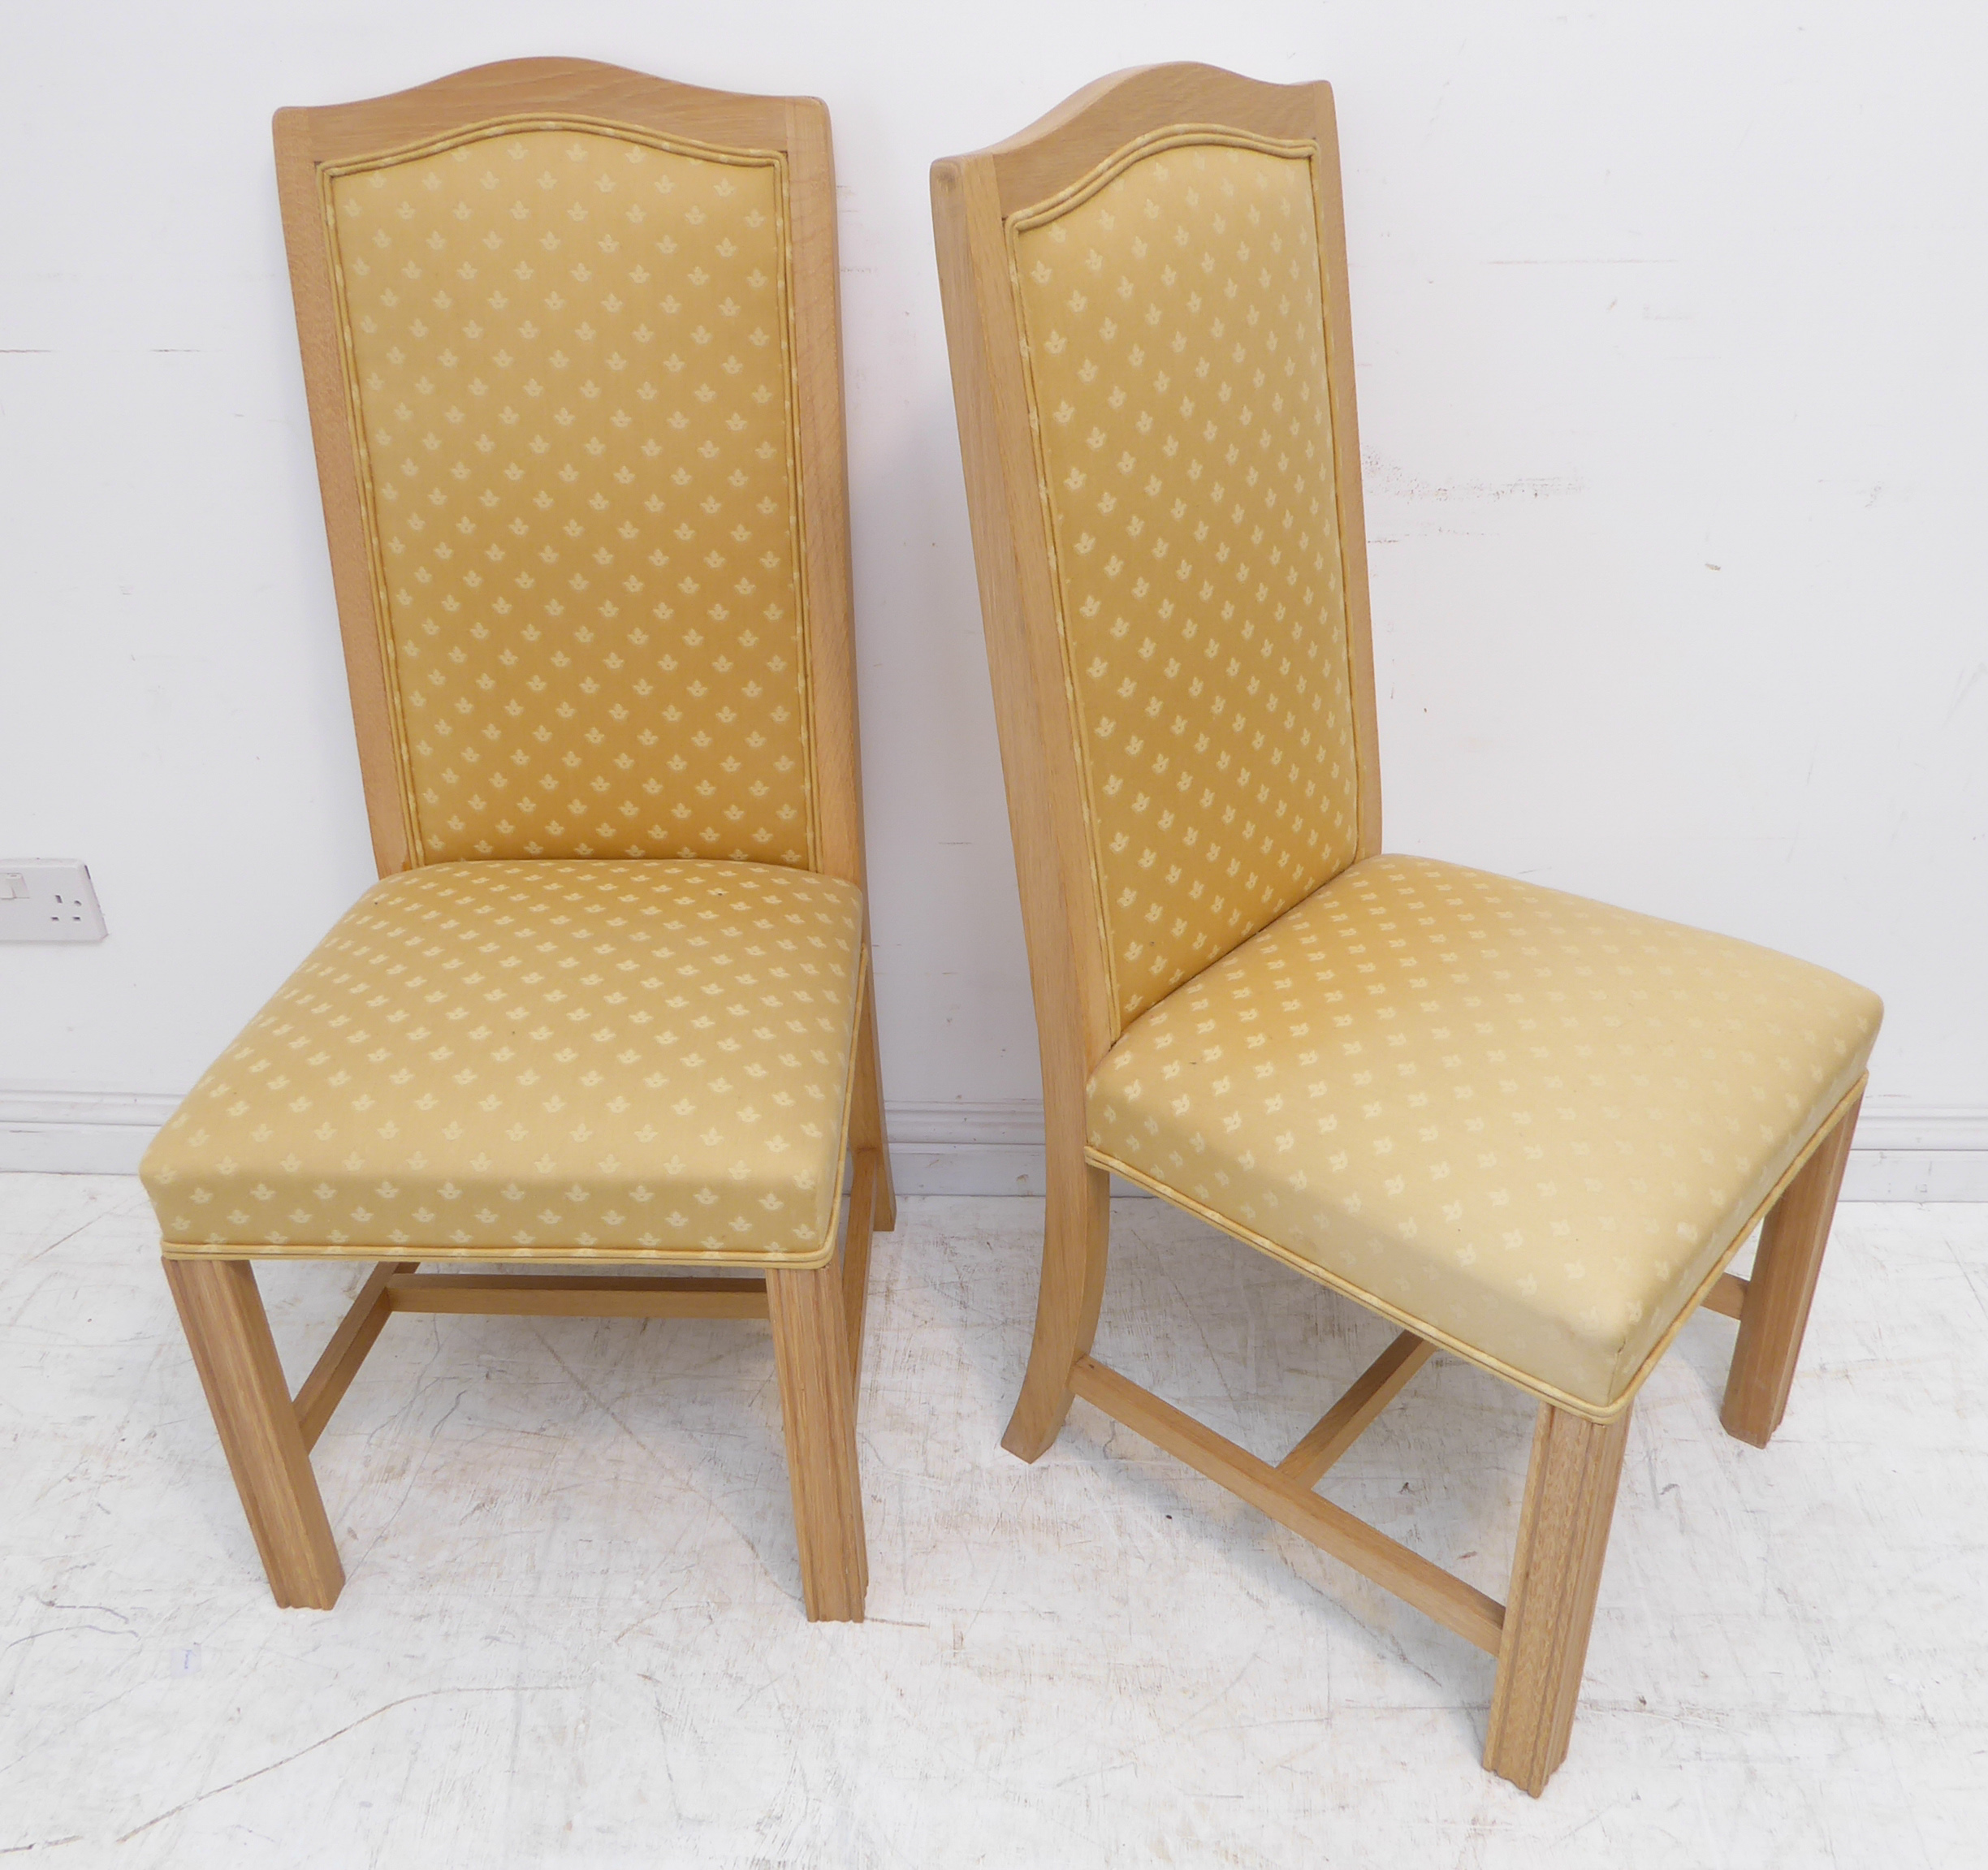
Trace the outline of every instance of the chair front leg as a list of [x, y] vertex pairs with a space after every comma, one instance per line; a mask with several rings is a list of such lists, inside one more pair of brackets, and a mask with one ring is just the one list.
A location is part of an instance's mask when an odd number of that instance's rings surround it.
[[1506, 1613], [1485, 1754], [1485, 1766], [1537, 1798], [1566, 1754], [1578, 1699], [1626, 1442], [1630, 1411], [1601, 1425], [1543, 1403], [1539, 1411]]
[[769, 1271], [766, 1278], [805, 1604], [810, 1621], [862, 1621], [867, 1582], [867, 1553], [855, 1435], [855, 1390], [841, 1265], [834, 1263], [812, 1272]]
[[1861, 1100], [1860, 1093], [1788, 1185], [1763, 1223], [1754, 1268], [1748, 1287], [1722, 1406], [1722, 1423], [1731, 1435], [1757, 1447], [1765, 1447], [1784, 1415]]
[[1104, 1289], [1109, 1229], [1109, 1175], [1083, 1160], [1081, 1116], [1074, 1125], [1048, 1126], [1044, 1247], [1034, 1334], [1022, 1388], [1002, 1440], [1004, 1448], [1025, 1462], [1034, 1462], [1056, 1440], [1074, 1397], [1069, 1376], [1076, 1362], [1091, 1350]]
[[276, 1602], [282, 1607], [331, 1608], [345, 1580], [296, 1414], [279, 1361], [251, 1263], [244, 1260], [168, 1259], [165, 1271], [231, 1473]]

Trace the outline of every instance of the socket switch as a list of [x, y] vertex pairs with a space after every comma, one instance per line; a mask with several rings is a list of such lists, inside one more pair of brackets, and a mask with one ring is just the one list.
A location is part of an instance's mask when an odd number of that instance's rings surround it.
[[0, 858], [0, 943], [97, 942], [107, 934], [86, 865], [64, 860]]

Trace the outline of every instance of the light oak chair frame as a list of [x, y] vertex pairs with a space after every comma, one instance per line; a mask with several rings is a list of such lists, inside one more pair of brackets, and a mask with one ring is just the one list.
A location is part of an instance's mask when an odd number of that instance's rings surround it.
[[[1047, 1451], [1079, 1396], [1498, 1659], [1485, 1756], [1486, 1767], [1537, 1795], [1567, 1752], [1630, 1418], [1627, 1399], [1605, 1420], [1541, 1401], [1507, 1604], [1490, 1597], [1313, 1492], [1314, 1487], [1438, 1347], [1404, 1331], [1278, 1464], [1265, 1462], [1091, 1356], [1107, 1275], [1109, 1174], [1086, 1159], [1086, 1085], [1118, 1036], [1095, 902], [1078, 767], [1006, 239], [1007, 222], [1065, 190], [1135, 140], [1180, 125], [1219, 127], [1314, 145], [1342, 574], [1352, 667], [1359, 795], [1358, 859], [1382, 849], [1365, 539], [1337, 134], [1330, 86], [1262, 84], [1207, 66], [1169, 64], [1104, 78], [1005, 142], [932, 166], [936, 232], [961, 443], [1040, 1043], [1048, 1166], [1044, 1248], [1036, 1319], [1025, 1380], [1003, 1445], [1026, 1462]], [[1861, 1082], [1817, 1130], [1677, 1322], [1701, 1306], [1740, 1320], [1722, 1420], [1736, 1438], [1764, 1447], [1784, 1412], [1862, 1090]], [[1765, 1217], [1752, 1280], [1724, 1267]]]
[[[346, 385], [319, 171], [322, 166], [389, 153], [494, 120], [523, 120], [527, 127], [622, 125], [712, 145], [781, 151], [787, 161], [809, 674], [822, 874], [864, 884], [840, 332], [836, 201], [828, 110], [818, 99], [731, 95], [589, 62], [547, 58], [473, 68], [404, 93], [344, 106], [279, 111], [274, 124], [278, 176], [309, 409], [372, 841], [382, 878], [413, 867], [394, 761], [392, 721], [364, 517], [361, 460]], [[881, 1094], [866, 917], [848, 1145], [853, 1164], [846, 1225], [833, 1259], [823, 1269], [733, 1275], [421, 1274], [415, 1259], [379, 1263], [294, 1398], [283, 1378], [253, 1272], [254, 1247], [229, 1259], [166, 1257], [165, 1269], [272, 1591], [279, 1605], [330, 1608], [344, 1576], [308, 1455], [391, 1314], [402, 1312], [581, 1317], [767, 1319], [772, 1331], [806, 1609], [810, 1619], [861, 1620], [868, 1574], [854, 1430], [872, 1228], [892, 1229], [895, 1209]]]

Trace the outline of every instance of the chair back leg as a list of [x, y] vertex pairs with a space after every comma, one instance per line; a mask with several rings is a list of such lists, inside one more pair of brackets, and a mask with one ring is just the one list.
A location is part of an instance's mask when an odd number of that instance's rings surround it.
[[1034, 1334], [1022, 1388], [1002, 1440], [1004, 1448], [1025, 1462], [1034, 1462], [1055, 1441], [1074, 1397], [1069, 1378], [1074, 1364], [1091, 1350], [1104, 1289], [1109, 1228], [1109, 1175], [1083, 1160], [1080, 1116], [1074, 1125], [1048, 1125], [1044, 1249]]
[[1784, 1414], [1861, 1101], [1861, 1097], [1849, 1105], [1765, 1219], [1740, 1319], [1722, 1408], [1722, 1423], [1732, 1436], [1757, 1447], [1765, 1447]]
[[821, 1269], [808, 1272], [769, 1271], [767, 1281], [805, 1604], [810, 1621], [862, 1621], [867, 1582], [867, 1563], [855, 1434], [855, 1391], [841, 1256]]
[[874, 1214], [875, 1230], [888, 1233], [895, 1229], [896, 1203], [881, 1086], [873, 976], [867, 974], [858, 1024], [854, 1095], [850, 1132], [850, 1148], [859, 1155], [867, 1151], [876, 1156], [877, 1193]]
[[345, 1579], [298, 1419], [276, 1353], [251, 1263], [244, 1260], [166, 1260], [165, 1271], [231, 1473], [276, 1602], [282, 1607], [331, 1609], [340, 1594]]
[[1536, 1797], [1566, 1755], [1580, 1691], [1628, 1427], [1629, 1410], [1601, 1425], [1543, 1403], [1540, 1408], [1505, 1618], [1485, 1755], [1485, 1766]]
[[854, 1157], [846, 1229], [840, 1254], [845, 1313], [852, 1380], [859, 1402], [862, 1387], [862, 1358], [866, 1324], [871, 1241], [875, 1215], [885, 1193], [879, 1168], [880, 1151], [865, 1149]]

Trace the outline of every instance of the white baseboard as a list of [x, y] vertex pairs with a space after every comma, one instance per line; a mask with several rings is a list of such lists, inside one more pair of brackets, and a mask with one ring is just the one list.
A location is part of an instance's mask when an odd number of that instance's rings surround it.
[[123, 1174], [135, 1173], [144, 1149], [180, 1100], [172, 1095], [37, 1089], [16, 1086], [0, 1089], [0, 1171]]
[[1863, 1107], [1843, 1182], [1841, 1198], [1856, 1201], [1988, 1201], [1988, 1105], [1930, 1105], [1872, 1095]]
[[887, 1106], [887, 1123], [895, 1185], [901, 1194], [1042, 1195], [1045, 1185], [1041, 1104], [1035, 1099]]
[[[1044, 1180], [1039, 1103], [1020, 1100], [896, 1104], [888, 1112], [897, 1190], [905, 1194], [1041, 1195]], [[1857, 1201], [1988, 1201], [1988, 1106], [1917, 1106], [1874, 1100], [1863, 1112], [1845, 1177], [1843, 1198]], [[0, 1089], [0, 1171], [130, 1174], [154, 1132], [179, 1101], [171, 1095], [15, 1088]]]
[[1852, 1147], [1839, 1198], [1856, 1202], [1988, 1202], [1988, 1148], [1969, 1151], [1875, 1150]]

